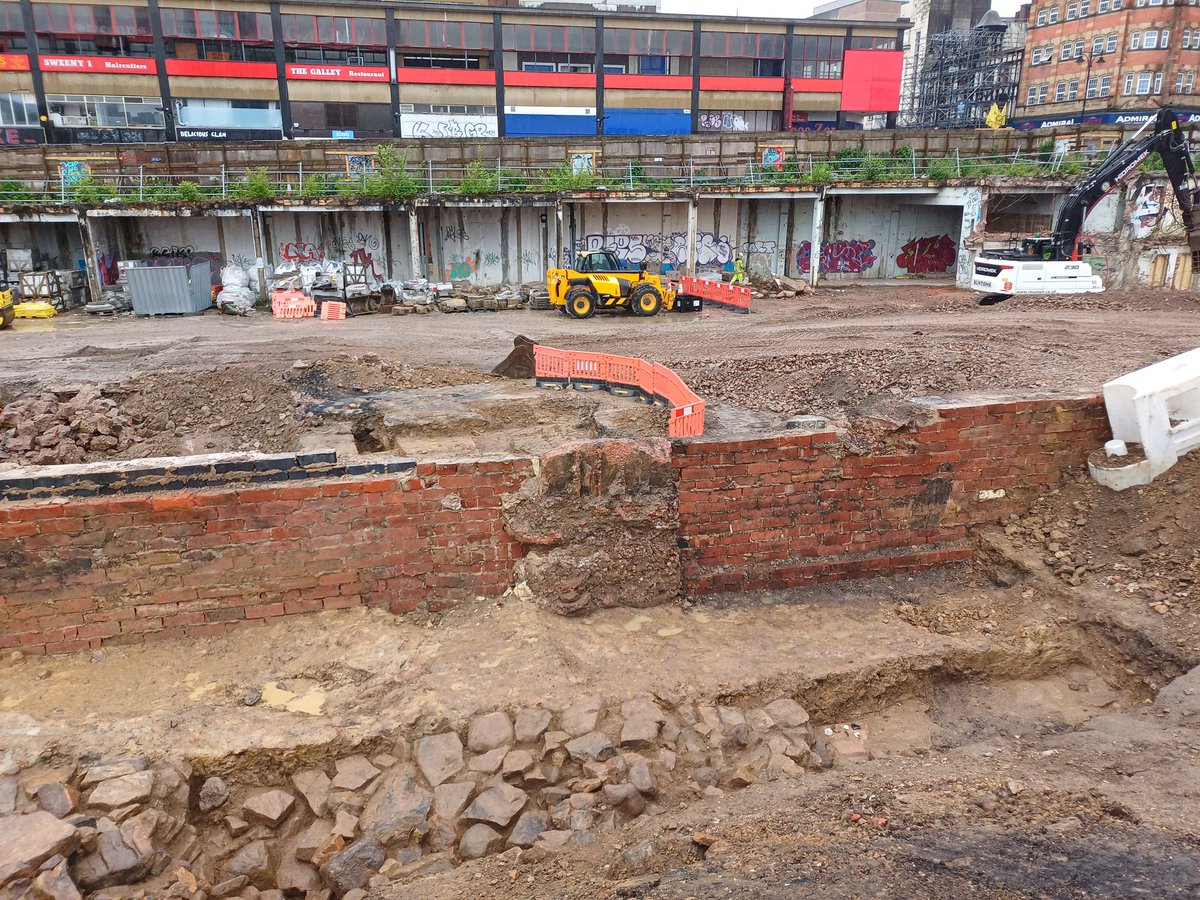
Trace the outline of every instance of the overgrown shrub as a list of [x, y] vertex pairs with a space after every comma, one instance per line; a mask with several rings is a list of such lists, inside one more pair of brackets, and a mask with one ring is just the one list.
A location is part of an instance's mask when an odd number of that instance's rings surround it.
[[90, 175], [86, 175], [75, 182], [70, 186], [70, 198], [81, 204], [99, 204], [116, 197], [116, 190], [110, 183], [97, 180]]
[[234, 199], [250, 200], [272, 199], [276, 196], [275, 188], [265, 168], [260, 168], [248, 171], [242, 179], [232, 185], [228, 195]]

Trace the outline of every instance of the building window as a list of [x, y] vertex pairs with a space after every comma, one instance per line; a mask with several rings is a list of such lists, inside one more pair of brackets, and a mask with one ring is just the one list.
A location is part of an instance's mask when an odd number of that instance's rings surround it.
[[18, 92], [0, 94], [0, 126], [10, 127], [35, 126], [39, 125], [39, 117], [35, 97], [32, 93]]
[[842, 77], [842, 38], [830, 35], [804, 35], [796, 34], [793, 38], [792, 76], [802, 78], [818, 78], [822, 79]]
[[1137, 50], [1141, 48], [1141, 32], [1133, 32], [1131, 36], [1130, 45], [1130, 50]]
[[1121, 10], [1123, 5], [1123, 0], [1112, 0], [1111, 5], [1111, 10], [1114, 12]]
[[898, 50], [896, 38], [878, 37], [852, 37], [850, 41], [850, 49]]
[[1151, 92], [1152, 94], [1157, 95], [1161, 93], [1163, 74], [1159, 72], [1154, 74], [1153, 86]]
[[1108, 36], [1106, 41], [1105, 52], [1110, 54], [1115, 52], [1117, 47], [1117, 35], [1114, 33]]
[[1054, 102], [1063, 102], [1066, 98], [1066, 93], [1067, 87], [1065, 82], [1059, 80], [1055, 87]]
[[1097, 10], [1098, 14], [1103, 14], [1109, 12], [1109, 0], [1099, 0], [1098, 8]]
[[1048, 10], [1043, 9], [1038, 12], [1036, 23], [1039, 26], [1043, 26], [1047, 24], [1048, 16]]
[[1178, 95], [1185, 94], [1189, 95], [1193, 93], [1194, 77], [1194, 73], [1190, 72], [1178, 72], [1176, 76], [1174, 88], [1174, 93]]
[[396, 24], [397, 61], [400, 66], [410, 68], [481, 69], [491, 69], [490, 52], [493, 48], [493, 29], [490, 23], [443, 21], [424, 21], [397, 19]]
[[1091, 54], [1094, 56], [1104, 52], [1105, 42], [1105, 38], [1102, 36], [1093, 37], [1091, 48]]
[[783, 73], [783, 61], [785, 46], [785, 36], [781, 34], [764, 34], [733, 32], [703, 32], [701, 36], [701, 51], [700, 72], [701, 76], [770, 77], [781, 77]]
[[1078, 80], [1072, 80], [1068, 83], [1067, 98], [1068, 101], [1075, 101], [1078, 97], [1079, 84]]
[[1107, 97], [1110, 95], [1112, 83], [1112, 75], [1105, 75], [1101, 77], [1100, 86], [1100, 97]]
[[138, 97], [46, 94], [46, 100], [52, 124], [56, 127], [150, 128], [164, 128], [164, 119], [161, 99], [157, 97], [150, 98]]
[[1133, 91], [1135, 76], [1131, 73], [1125, 76], [1123, 91], [1124, 95], [1131, 95]]
[[1077, 17], [1078, 9], [1078, 4], [1073, 2], [1067, 4], [1066, 10], [1065, 21], [1071, 21]]
[[1137, 73], [1136, 93], [1139, 95], [1149, 95], [1153, 79], [1152, 73], [1147, 72]]
[[1049, 88], [1048, 84], [1044, 84], [1039, 87], [1038, 104], [1046, 104], [1048, 100], [1048, 94]]
[[1059, 7], [1055, 6], [1050, 9], [1049, 14], [1049, 18], [1048, 20], [1050, 24], [1056, 24], [1059, 20]]
[[1142, 49], [1148, 49], [1146, 50], [1156, 49], [1158, 45], [1158, 32], [1152, 29], [1145, 32], [1142, 41]]
[[1163, 29], [1160, 33], [1160, 49], [1167, 49], [1169, 45], [1170, 29]]
[[1038, 90], [1037, 86], [1031, 86], [1027, 89], [1026, 104], [1027, 106], [1031, 106], [1037, 104], [1037, 98]]
[[278, 101], [205, 98], [182, 98], [177, 101], [179, 106], [178, 125], [187, 128], [233, 128], [281, 130], [282, 121]]
[[1190, 30], [1183, 30], [1181, 37], [1181, 49], [1185, 50], [1190, 49], [1191, 38], [1191, 34]]
[[693, 47], [692, 32], [657, 29], [606, 28], [604, 32], [604, 66], [624, 66], [626, 71], [632, 74], [659, 75], [691, 75]]
[[1089, 15], [1091, 11], [1091, 5], [1090, 0], [1081, 0], [1079, 10], [1079, 15], [1081, 18]]

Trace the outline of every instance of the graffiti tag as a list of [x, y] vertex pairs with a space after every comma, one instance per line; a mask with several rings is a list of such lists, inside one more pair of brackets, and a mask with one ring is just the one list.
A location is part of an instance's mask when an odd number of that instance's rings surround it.
[[946, 273], [957, 261], [957, 244], [946, 234], [934, 236], [915, 238], [903, 245], [897, 259], [897, 266], [913, 274], [936, 273]]
[[443, 227], [443, 239], [446, 241], [465, 242], [470, 240], [470, 236], [464, 227], [451, 225]]
[[748, 131], [749, 127], [745, 119], [741, 114], [730, 112], [707, 112], [700, 115], [700, 126], [703, 130], [744, 132]]
[[324, 259], [324, 250], [311, 242], [281, 242], [278, 246], [279, 255], [282, 260], [295, 263], [310, 263], [319, 262]]
[[474, 274], [475, 268], [475, 264], [473, 258], [468, 257], [464, 258], [457, 256], [453, 256], [445, 270], [445, 278], [449, 281], [469, 279]]
[[[861, 273], [875, 265], [878, 259], [874, 252], [876, 244], [874, 240], [840, 240], [822, 244], [819, 268], [820, 273], [836, 274]], [[811, 241], [804, 241], [799, 246], [796, 257], [797, 266], [801, 272], [808, 272], [811, 268]]]

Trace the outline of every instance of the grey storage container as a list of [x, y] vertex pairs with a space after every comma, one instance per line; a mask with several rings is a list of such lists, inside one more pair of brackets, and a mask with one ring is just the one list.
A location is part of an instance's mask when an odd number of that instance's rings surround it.
[[138, 316], [181, 314], [198, 314], [212, 305], [210, 264], [204, 260], [187, 266], [132, 266], [126, 272], [133, 311]]

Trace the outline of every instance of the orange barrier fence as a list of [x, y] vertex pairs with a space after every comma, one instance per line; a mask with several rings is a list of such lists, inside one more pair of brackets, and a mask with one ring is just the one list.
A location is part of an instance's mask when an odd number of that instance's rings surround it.
[[320, 319], [328, 321], [338, 321], [346, 319], [346, 303], [338, 301], [325, 300], [321, 306]]
[[540, 387], [559, 386], [582, 390], [606, 390], [619, 396], [633, 396], [670, 409], [669, 434], [672, 438], [703, 435], [705, 404], [670, 368], [635, 358], [586, 352], [568, 351], [534, 345], [536, 383]]
[[751, 291], [749, 287], [704, 279], [685, 275], [681, 280], [682, 294], [688, 296], [699, 297], [706, 303], [748, 315], [750, 308]]
[[307, 297], [301, 291], [275, 291], [271, 293], [272, 311], [275, 318], [300, 318], [311, 317], [316, 314], [316, 308], [315, 301]]

